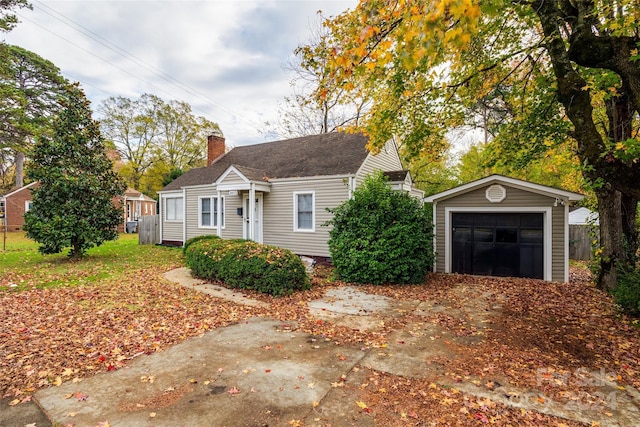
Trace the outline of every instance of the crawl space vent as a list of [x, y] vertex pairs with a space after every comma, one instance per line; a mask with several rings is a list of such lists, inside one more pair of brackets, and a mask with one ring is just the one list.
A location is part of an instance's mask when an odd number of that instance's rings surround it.
[[491, 185], [486, 191], [486, 198], [489, 202], [494, 203], [500, 203], [505, 199], [506, 195], [506, 190], [503, 186], [495, 184], [497, 185]]

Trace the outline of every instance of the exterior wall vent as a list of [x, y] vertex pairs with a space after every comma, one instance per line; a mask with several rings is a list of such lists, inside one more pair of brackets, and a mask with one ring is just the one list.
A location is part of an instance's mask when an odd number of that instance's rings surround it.
[[489, 202], [494, 203], [499, 203], [503, 201], [506, 197], [506, 190], [502, 185], [495, 184], [488, 187], [485, 193], [486, 198]]

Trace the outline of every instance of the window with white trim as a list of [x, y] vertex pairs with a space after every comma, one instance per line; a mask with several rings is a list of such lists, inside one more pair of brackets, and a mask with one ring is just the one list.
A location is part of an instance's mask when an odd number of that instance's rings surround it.
[[183, 221], [183, 197], [169, 197], [165, 199], [165, 217], [166, 221]]
[[208, 196], [204, 197], [199, 197], [199, 206], [198, 210], [199, 214], [199, 228], [213, 228], [218, 226], [218, 207], [221, 207], [220, 215], [221, 217], [221, 227], [224, 228], [225, 221], [224, 220], [224, 197], [221, 197], [221, 203], [218, 203], [218, 197], [212, 196]]
[[32, 201], [30, 200], [26, 201], [25, 202], [25, 213], [29, 211], [30, 209], [31, 211], [32, 205]]
[[315, 192], [296, 192], [294, 195], [294, 231], [299, 231], [310, 232], [315, 231]]

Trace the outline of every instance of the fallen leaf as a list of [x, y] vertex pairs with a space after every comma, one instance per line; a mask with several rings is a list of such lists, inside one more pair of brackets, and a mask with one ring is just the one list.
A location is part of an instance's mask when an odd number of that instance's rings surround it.
[[367, 404], [361, 401], [356, 401], [356, 404], [365, 412], [370, 413], [371, 411]]

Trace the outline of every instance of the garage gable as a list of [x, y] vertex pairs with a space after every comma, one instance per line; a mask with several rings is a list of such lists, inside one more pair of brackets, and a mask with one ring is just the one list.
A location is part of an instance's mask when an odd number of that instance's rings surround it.
[[539, 278], [549, 281], [568, 281], [568, 228], [567, 221], [569, 205], [584, 196], [576, 193], [498, 175], [492, 176], [466, 184], [426, 198], [424, 202], [433, 203], [435, 234], [434, 243], [436, 254], [435, 271], [440, 272], [484, 275]]

